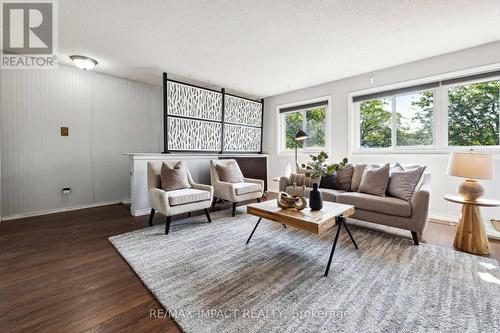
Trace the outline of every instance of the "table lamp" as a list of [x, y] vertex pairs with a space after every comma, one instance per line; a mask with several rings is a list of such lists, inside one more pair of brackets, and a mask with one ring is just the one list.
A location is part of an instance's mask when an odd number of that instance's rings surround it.
[[299, 168], [297, 154], [298, 142], [306, 140], [308, 137], [307, 133], [306, 133], [301, 129], [296, 133], [295, 140], [295, 160], [296, 172], [299, 172]]
[[484, 189], [477, 181], [477, 179], [493, 179], [493, 160], [491, 154], [483, 153], [478, 153], [471, 150], [468, 152], [452, 152], [449, 160], [447, 174], [452, 176], [466, 178], [466, 180], [459, 186], [458, 193], [462, 195], [465, 200], [474, 201], [484, 195]]

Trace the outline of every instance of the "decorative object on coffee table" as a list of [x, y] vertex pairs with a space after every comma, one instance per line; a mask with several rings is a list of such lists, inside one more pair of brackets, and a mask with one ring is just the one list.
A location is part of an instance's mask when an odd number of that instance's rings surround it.
[[309, 196], [309, 204], [310, 208], [314, 211], [321, 210], [323, 206], [322, 194], [321, 193], [318, 189], [318, 183], [316, 182], [314, 183], [313, 184], [313, 188], [310, 193]]
[[297, 174], [300, 170], [298, 162], [298, 155], [297, 151], [298, 149], [298, 145], [299, 141], [302, 142], [308, 138], [308, 135], [301, 129], [296, 133], [295, 140], [295, 165]]
[[273, 201], [267, 201], [256, 204], [249, 204], [247, 207], [247, 213], [259, 217], [259, 218], [246, 243], [249, 243], [257, 228], [263, 218], [268, 220], [311, 232], [320, 235], [334, 225], [338, 224], [334, 241], [324, 275], [326, 277], [329, 272], [331, 263], [339, 236], [341, 227], [345, 228], [355, 248], [359, 249], [346, 223], [346, 218], [354, 214], [354, 206], [350, 205], [326, 202], [324, 208], [320, 211], [314, 211], [308, 208], [301, 211], [282, 209], [276, 206]]
[[500, 201], [486, 199], [466, 200], [460, 196], [452, 195], [447, 195], [443, 198], [448, 201], [462, 204], [460, 219], [453, 244], [456, 249], [475, 254], [490, 254], [488, 238], [485, 229], [479, 207], [491, 207], [500, 206]]
[[277, 199], [277, 203], [280, 208], [287, 209], [293, 208], [297, 210], [301, 210], [307, 207], [307, 203], [306, 199], [302, 196], [290, 195], [285, 192], [279, 192]]
[[453, 176], [465, 178], [467, 179], [459, 186], [458, 193], [465, 199], [463, 200], [473, 201], [478, 199], [484, 195], [484, 189], [477, 181], [477, 179], [493, 179], [493, 164], [492, 155], [487, 153], [478, 153], [471, 150], [468, 152], [453, 152], [450, 156], [448, 167], [447, 174]]

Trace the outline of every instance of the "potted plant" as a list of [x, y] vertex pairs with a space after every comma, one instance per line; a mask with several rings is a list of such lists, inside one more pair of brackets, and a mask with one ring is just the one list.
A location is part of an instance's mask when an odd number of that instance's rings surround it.
[[310, 193], [309, 198], [309, 205], [312, 210], [320, 210], [322, 207], [322, 198], [321, 193], [318, 189], [320, 179], [324, 176], [331, 176], [335, 172], [343, 168], [347, 163], [349, 159], [345, 158], [339, 163], [329, 164], [326, 162], [328, 158], [328, 154], [322, 151], [317, 155], [310, 155], [311, 160], [306, 163], [301, 165], [304, 170], [305, 168], [305, 176], [313, 179], [313, 188]]

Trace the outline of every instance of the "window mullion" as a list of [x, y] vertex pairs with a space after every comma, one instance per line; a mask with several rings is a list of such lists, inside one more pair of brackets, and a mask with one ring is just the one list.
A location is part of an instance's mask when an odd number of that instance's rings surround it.
[[391, 98], [392, 107], [391, 116], [391, 146], [393, 150], [397, 147], [397, 123], [396, 104], [396, 98], [395, 96]]

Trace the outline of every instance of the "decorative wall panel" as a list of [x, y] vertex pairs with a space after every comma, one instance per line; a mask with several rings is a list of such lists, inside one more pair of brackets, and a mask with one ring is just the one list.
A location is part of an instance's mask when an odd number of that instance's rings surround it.
[[261, 140], [262, 126], [263, 104], [259, 102], [226, 94], [224, 89], [220, 92], [167, 79], [167, 73], [163, 73], [164, 85], [164, 126], [166, 130], [164, 134], [164, 151], [169, 152], [183, 151], [214, 152], [224, 153], [224, 151], [237, 152], [260, 152], [262, 147]]
[[244, 99], [229, 95], [225, 95], [225, 100], [224, 121], [226, 122], [239, 124], [246, 125], [256, 126], [260, 127], [262, 119], [262, 103], [252, 101]]
[[168, 107], [168, 115], [180, 116], [192, 118], [222, 121], [222, 94], [217, 92], [198, 88], [174, 82], [168, 81], [167, 97]]
[[221, 133], [222, 123], [210, 122], [192, 119], [169, 117], [168, 124], [168, 150], [177, 151], [220, 151], [221, 147]]
[[224, 151], [241, 152], [259, 152], [261, 147], [261, 128], [234, 125], [228, 124], [224, 124]]

